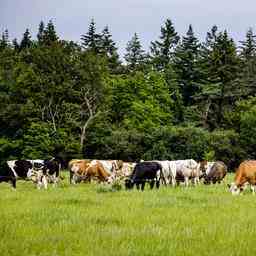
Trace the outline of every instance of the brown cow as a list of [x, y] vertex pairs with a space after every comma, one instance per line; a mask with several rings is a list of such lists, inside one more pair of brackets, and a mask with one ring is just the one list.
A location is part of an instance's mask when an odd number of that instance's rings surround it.
[[251, 185], [252, 193], [255, 194], [256, 176], [256, 161], [254, 160], [248, 160], [241, 163], [238, 168], [235, 175], [235, 181], [230, 186], [229, 184], [230, 190], [230, 191], [233, 195], [237, 195], [241, 193], [239, 192], [242, 192], [246, 183], [248, 183]]

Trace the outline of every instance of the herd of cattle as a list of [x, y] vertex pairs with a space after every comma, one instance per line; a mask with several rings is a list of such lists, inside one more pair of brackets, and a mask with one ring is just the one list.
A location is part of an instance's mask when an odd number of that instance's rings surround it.
[[[219, 183], [224, 179], [227, 173], [227, 167], [222, 161], [210, 162], [205, 161], [197, 162], [192, 159], [172, 161], [144, 161], [142, 160], [138, 163], [126, 162], [119, 160], [96, 160], [74, 159], [68, 162], [68, 167], [70, 175], [70, 183], [74, 184], [82, 182], [91, 182], [91, 180], [96, 180], [99, 182], [113, 183], [117, 181], [123, 181], [125, 185], [126, 189], [131, 189], [135, 186], [139, 189], [144, 190], [146, 183], [149, 183], [151, 189], [155, 186], [159, 188], [160, 184], [169, 185], [174, 187], [182, 183], [188, 187], [190, 183], [197, 186], [202, 180], [204, 184]], [[0, 182], [7, 182], [11, 183], [12, 187], [16, 189], [16, 181], [20, 179], [33, 181], [37, 186], [37, 188], [47, 188], [48, 183], [53, 183], [55, 187], [59, 180], [63, 179], [60, 172], [63, 167], [60, 159], [55, 158], [48, 160], [12, 160], [6, 162], [6, 169], [1, 172]], [[256, 161], [249, 160], [241, 163], [236, 172], [235, 181], [229, 186], [232, 194], [238, 194], [243, 191], [247, 184], [250, 184], [253, 194], [255, 193], [256, 179]]]

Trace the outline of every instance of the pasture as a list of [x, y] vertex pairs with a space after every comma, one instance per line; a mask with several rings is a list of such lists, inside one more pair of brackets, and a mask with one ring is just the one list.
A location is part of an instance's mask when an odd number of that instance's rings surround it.
[[[58, 188], [49, 187], [47, 191], [35, 189], [32, 183], [21, 181], [17, 182], [17, 191], [12, 191], [9, 184], [0, 184], [0, 247], [2, 256], [33, 255], [41, 256], [100, 255], [212, 255], [252, 255], [256, 252], [255, 241], [256, 235], [255, 214], [256, 210], [255, 197], [248, 192], [241, 196], [232, 196], [228, 191], [226, 184], [205, 186], [191, 187], [166, 188], [162, 186], [159, 191], [147, 189], [143, 192], [135, 190], [131, 191], [124, 190], [112, 192], [96, 184], [87, 184], [69, 185], [67, 177]], [[225, 181], [233, 179], [230, 174]]]

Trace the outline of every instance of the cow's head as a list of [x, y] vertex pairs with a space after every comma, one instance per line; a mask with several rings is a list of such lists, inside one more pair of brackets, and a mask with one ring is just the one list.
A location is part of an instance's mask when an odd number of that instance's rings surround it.
[[229, 190], [232, 194], [233, 195], [239, 195], [243, 190], [243, 188], [238, 186], [234, 183], [230, 184], [232, 185], [228, 184]]

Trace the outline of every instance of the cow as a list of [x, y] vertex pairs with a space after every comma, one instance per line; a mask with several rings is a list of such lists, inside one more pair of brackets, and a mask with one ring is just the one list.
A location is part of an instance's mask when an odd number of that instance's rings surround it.
[[92, 160], [80, 159], [74, 159], [70, 161], [69, 160], [68, 166], [70, 173], [70, 184], [74, 184], [81, 181], [82, 180], [84, 180], [80, 178], [84, 176], [85, 176], [86, 170], [88, 168], [91, 161]]
[[158, 160], [154, 162], [158, 162], [162, 167], [162, 170], [165, 180], [167, 184], [172, 184], [172, 186], [175, 186], [176, 184], [176, 165], [174, 161], [167, 161], [169, 160], [162, 161], [158, 161]]
[[[216, 182], [220, 183], [223, 180], [227, 173], [227, 167], [223, 162], [219, 161], [215, 162], [210, 162], [209, 166], [208, 167], [205, 172], [204, 179], [204, 184], [211, 184], [211, 183], [215, 184]], [[210, 165], [210, 169], [209, 167]]]
[[[31, 180], [37, 183], [37, 187], [40, 189], [42, 187], [47, 188], [47, 182], [51, 182], [55, 184], [59, 181], [60, 175], [60, 170], [61, 166], [59, 160], [55, 158], [54, 158], [50, 160], [11, 160], [6, 162], [7, 164], [6, 176], [9, 176], [15, 178], [15, 180], [20, 179], [27, 180]], [[16, 183], [15, 181], [15, 186], [13, 182], [12, 183], [13, 188], [16, 188]]]
[[96, 179], [101, 182], [110, 181], [111, 176], [104, 168], [104, 167], [100, 161], [78, 160], [80, 161], [73, 161], [71, 164], [71, 168], [70, 170], [73, 174], [71, 182], [74, 184], [79, 182], [83, 180], [86, 181], [90, 182], [92, 178], [93, 179]]
[[153, 188], [155, 183], [156, 183], [156, 188], [160, 188], [160, 179], [163, 178], [164, 180], [164, 176], [162, 170], [162, 165], [157, 162], [152, 162], [149, 161], [145, 162], [141, 162], [136, 164], [130, 178], [125, 180], [125, 185], [126, 189], [132, 189], [135, 183], [137, 189], [140, 189], [140, 185], [141, 185], [141, 189], [143, 192], [145, 185], [146, 182], [149, 182], [151, 190]]
[[245, 160], [247, 161], [243, 161], [239, 166], [235, 174], [235, 178], [233, 183], [230, 185], [228, 184], [230, 192], [233, 194], [231, 195], [237, 195], [241, 193], [244, 189], [245, 185], [248, 183], [250, 184], [252, 191], [253, 194], [255, 194], [256, 178], [256, 160]]
[[191, 159], [188, 159], [184, 160], [171, 161], [172, 163], [173, 161], [176, 166], [176, 179], [178, 186], [180, 182], [185, 182], [185, 183], [186, 188], [189, 184], [189, 179], [192, 179], [194, 184], [199, 184], [199, 179], [201, 174], [200, 170], [200, 166], [195, 160]]

